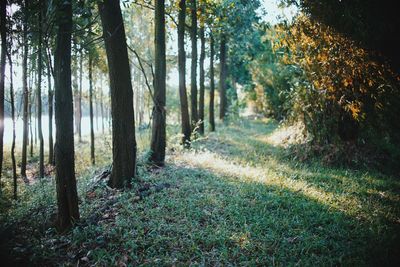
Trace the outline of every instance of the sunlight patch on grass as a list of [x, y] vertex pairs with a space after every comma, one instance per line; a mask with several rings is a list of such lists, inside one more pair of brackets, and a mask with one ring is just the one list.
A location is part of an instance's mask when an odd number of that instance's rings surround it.
[[300, 123], [292, 125], [283, 125], [278, 128], [268, 135], [260, 135], [256, 136], [256, 140], [267, 143], [274, 146], [282, 147], [286, 148], [290, 145], [303, 143], [305, 139], [304, 136], [304, 126]]
[[[190, 152], [179, 156], [173, 161], [177, 164], [184, 165], [196, 168], [206, 169], [224, 176], [228, 179], [233, 179], [239, 182], [254, 182], [269, 185], [277, 186], [283, 189], [288, 189], [294, 192], [299, 192], [323, 204], [338, 208], [340, 206], [333, 203], [344, 201], [349, 202], [350, 200], [336, 195], [332, 193], [321, 190], [301, 180], [288, 179], [284, 176], [277, 173], [271, 168], [267, 168], [273, 165], [277, 166], [278, 163], [274, 162], [269, 162], [268, 166], [265, 168], [249, 166], [244, 166], [222, 158], [216, 154], [211, 152], [204, 152], [200, 153]], [[352, 206], [361, 205], [355, 199], [351, 199], [351, 204]], [[287, 167], [280, 165], [279, 169], [287, 168]], [[183, 164], [178, 162], [185, 162]]]

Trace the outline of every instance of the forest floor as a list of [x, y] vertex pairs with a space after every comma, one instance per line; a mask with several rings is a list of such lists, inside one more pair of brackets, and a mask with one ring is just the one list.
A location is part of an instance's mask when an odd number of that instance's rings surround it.
[[[140, 265], [206, 265], [331, 266], [400, 265], [400, 180], [374, 171], [348, 169], [323, 166], [320, 162], [299, 162], [291, 158], [284, 146], [273, 138], [279, 129], [275, 122], [268, 120], [259, 121], [241, 120], [226, 126], [219, 125], [218, 131], [193, 142], [192, 149], [184, 150], [173, 144], [174, 137], [170, 137], [166, 168], [149, 171], [139, 161], [138, 172], [138, 181], [131, 190], [119, 191], [108, 188], [101, 176], [94, 177], [102, 172], [110, 161], [109, 141], [102, 142], [102, 147], [98, 149], [98, 167], [80, 173], [78, 180], [81, 218], [76, 227], [68, 234], [60, 235], [50, 226], [55, 214], [54, 179], [45, 179], [37, 182], [25, 189], [22, 199], [0, 218], [1, 258], [15, 263], [37, 265], [121, 266]], [[83, 149], [77, 149], [77, 169], [89, 166], [78, 153], [88, 153]]]

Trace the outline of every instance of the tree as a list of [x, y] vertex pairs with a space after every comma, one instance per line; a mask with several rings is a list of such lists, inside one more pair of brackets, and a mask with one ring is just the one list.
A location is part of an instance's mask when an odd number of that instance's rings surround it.
[[215, 131], [215, 124], [214, 105], [214, 95], [215, 89], [214, 70], [214, 53], [215, 55], [214, 46], [214, 40], [212, 30], [210, 32], [210, 90], [209, 115], [210, 131]]
[[17, 170], [15, 154], [16, 134], [16, 126], [15, 109], [14, 90], [13, 85], [14, 87], [13, 80], [13, 64], [11, 55], [12, 51], [12, 40], [10, 40], [9, 43], [9, 48], [10, 50], [7, 55], [8, 57], [9, 64], [10, 82], [9, 89], [11, 110], [12, 128], [12, 141], [10, 155], [11, 153], [12, 166], [13, 188], [13, 196], [16, 201], [17, 197]]
[[187, 147], [190, 143], [190, 139], [191, 131], [189, 114], [188, 107], [188, 101], [186, 89], [186, 63], [185, 42], [184, 40], [185, 36], [185, 32], [186, 4], [186, 0], [180, 0], [179, 4], [178, 25], [178, 58], [179, 80], [179, 91], [181, 111], [181, 116], [182, 132], [183, 136], [182, 143]]
[[83, 67], [83, 49], [80, 49], [79, 64], [79, 90], [77, 98], [77, 102], [75, 104], [77, 108], [77, 114], [76, 119], [77, 117], [77, 122], [79, 142], [82, 142], [82, 126], [81, 128], [82, 120], [82, 87]]
[[[4, 124], [4, 101], [5, 79], [6, 56], [7, 45], [6, 44], [6, 1], [1, 1], [0, 8], [0, 20], [1, 40], [1, 44], [0, 67], [0, 179], [1, 177], [2, 170], [3, 164], [3, 146]], [[0, 188], [1, 190], [1, 183]]]
[[220, 61], [220, 89], [219, 87], [220, 93], [220, 106], [219, 119], [224, 120], [226, 114], [227, 108], [226, 87], [227, 70], [226, 57], [226, 37], [224, 33], [221, 33], [220, 40], [220, 51], [219, 55]]
[[205, 55], [205, 43], [204, 28], [204, 24], [202, 21], [200, 28], [200, 39], [201, 43], [200, 56], [200, 60], [199, 64], [200, 68], [200, 78], [199, 105], [199, 132], [200, 134], [204, 134], [204, 104], [205, 84], [205, 71], [204, 67]]
[[94, 133], [93, 113], [93, 63], [93, 58], [92, 51], [89, 51], [89, 63], [88, 61], [89, 66], [88, 70], [89, 78], [89, 103], [90, 123], [90, 134], [91, 154], [91, 161], [92, 165], [95, 165], [95, 152]]
[[197, 11], [196, 0], [191, 0], [191, 28], [190, 26], [191, 33], [191, 53], [192, 51], [191, 60], [191, 113], [192, 127], [195, 128], [198, 121], [197, 97]]
[[133, 93], [132, 88], [128, 55], [125, 35], [125, 31], [119, 1], [111, 0], [105, 0], [98, 4], [103, 28], [103, 34], [108, 62], [110, 85], [112, 121], [113, 157], [113, 164], [112, 173], [108, 184], [112, 187], [120, 188], [130, 185], [130, 180], [135, 176], [136, 158], [136, 148], [134, 115], [133, 102]]
[[29, 111], [29, 100], [28, 77], [28, 55], [29, 51], [28, 34], [28, 1], [24, 1], [23, 12], [23, 45], [22, 77], [23, 89], [23, 137], [22, 144], [21, 167], [21, 175], [25, 182], [27, 177], [26, 175], [27, 157], [28, 133]]
[[48, 148], [49, 146], [48, 164], [54, 165], [55, 161], [54, 160], [54, 155], [53, 128], [53, 107], [54, 109], [53, 103], [54, 93], [52, 87], [52, 69], [51, 56], [52, 55], [48, 54], [46, 62], [47, 62], [47, 71], [48, 91], [48, 114], [49, 120], [48, 124], [49, 130], [49, 134], [48, 139], [49, 137], [48, 143], [49, 141]]
[[42, 73], [42, 36], [43, 23], [42, 12], [42, 3], [43, 2], [39, 1], [38, 27], [39, 31], [38, 38], [38, 62], [37, 60], [38, 67], [37, 71], [38, 75], [37, 86], [37, 113], [38, 125], [39, 145], [40, 149], [39, 154], [39, 177], [44, 177], [44, 142], [42, 128], [42, 100], [41, 95]]
[[[55, 165], [54, 149], [53, 134], [53, 124], [54, 102], [54, 91], [52, 87], [53, 78], [54, 76], [52, 58], [52, 50], [53, 46], [51, 42], [55, 39], [54, 38], [55, 34], [53, 24], [53, 19], [48, 14], [44, 22], [46, 31], [43, 33], [45, 34], [44, 39], [44, 52], [46, 65], [47, 79], [47, 88], [48, 110], [48, 164]], [[51, 1], [46, 1], [44, 10], [48, 11], [52, 9]]]
[[152, 129], [151, 148], [150, 162], [157, 166], [163, 166], [165, 158], [166, 136], [166, 110], [165, 106], [166, 102], [166, 67], [165, 34], [165, 5], [164, 0], [155, 0], [155, 66], [154, 89], [154, 96], [153, 119]]
[[71, 42], [72, 20], [72, 5], [71, 0], [64, 0], [57, 3], [56, 12], [56, 23], [58, 27], [55, 54], [55, 64], [54, 68], [55, 74], [55, 109], [56, 131], [56, 147], [55, 151], [56, 163], [56, 177], [57, 193], [58, 215], [58, 226], [60, 231], [64, 231], [71, 227], [74, 222], [79, 219], [78, 199], [75, 175], [74, 158], [74, 140], [73, 117], [72, 89], [71, 86]]

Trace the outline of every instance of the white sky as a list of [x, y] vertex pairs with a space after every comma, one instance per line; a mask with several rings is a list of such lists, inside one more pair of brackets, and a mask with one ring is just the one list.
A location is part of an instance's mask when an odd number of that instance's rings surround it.
[[289, 20], [290, 21], [294, 16], [297, 12], [297, 8], [294, 6], [280, 8], [279, 5], [280, 0], [264, 0], [263, 3], [263, 7], [267, 13], [264, 17], [263, 15], [263, 20], [272, 24], [276, 24], [278, 22], [283, 19]]

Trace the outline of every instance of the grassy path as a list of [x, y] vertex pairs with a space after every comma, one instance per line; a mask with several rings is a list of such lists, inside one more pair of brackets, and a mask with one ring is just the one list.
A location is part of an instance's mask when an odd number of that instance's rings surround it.
[[[61, 238], [53, 231], [47, 230], [36, 232], [28, 227], [31, 261], [63, 264], [98, 265], [212, 265], [320, 266], [343, 265], [348, 266], [389, 265], [399, 261], [400, 205], [400, 181], [377, 173], [322, 167], [318, 162], [305, 164], [285, 159], [285, 149], [275, 142], [272, 137], [278, 126], [272, 122], [246, 121], [222, 128], [202, 139], [196, 141], [190, 151], [175, 150], [169, 152], [166, 169], [151, 173], [138, 169], [143, 184], [150, 185], [148, 197], [139, 198], [136, 190], [117, 192], [98, 184], [94, 185], [82, 178], [80, 184], [82, 223], [70, 234]], [[54, 210], [51, 205], [45, 211], [35, 211], [49, 218]], [[156, 190], [155, 184], [168, 184], [163, 190]], [[32, 227], [45, 227], [32, 221]]]

